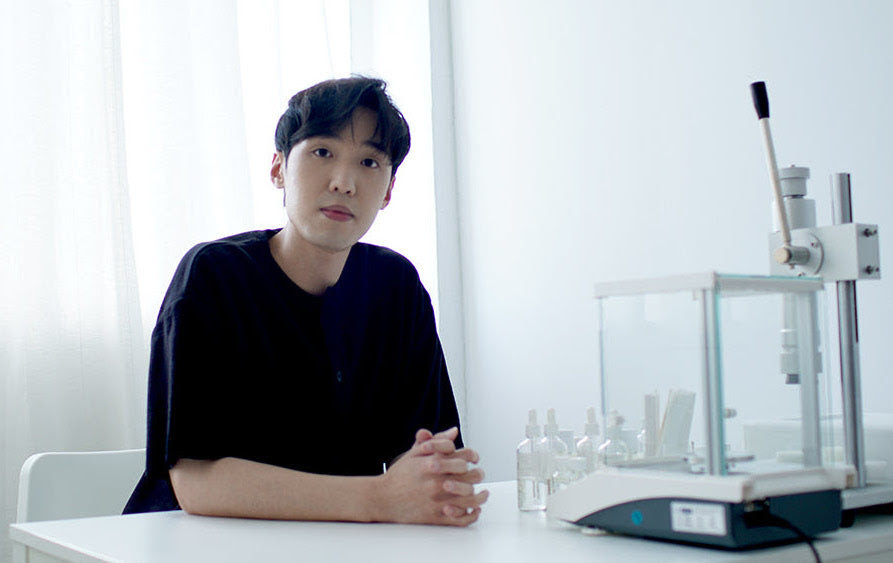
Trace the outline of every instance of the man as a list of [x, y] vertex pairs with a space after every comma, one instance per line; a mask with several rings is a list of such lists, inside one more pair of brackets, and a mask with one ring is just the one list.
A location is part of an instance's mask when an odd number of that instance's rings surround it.
[[428, 296], [410, 262], [390, 250], [357, 242], [391, 199], [396, 170], [409, 150], [409, 128], [379, 80], [357, 77], [323, 82], [293, 96], [277, 127], [271, 180], [283, 193], [288, 222], [281, 230], [251, 232], [196, 246], [183, 258], [166, 295], [153, 336], [150, 367], [147, 469], [124, 512], [177, 509], [199, 514], [284, 519], [411, 522], [465, 526], [476, 521], [489, 493], [473, 489], [483, 478], [475, 451], [461, 446], [458, 416]]

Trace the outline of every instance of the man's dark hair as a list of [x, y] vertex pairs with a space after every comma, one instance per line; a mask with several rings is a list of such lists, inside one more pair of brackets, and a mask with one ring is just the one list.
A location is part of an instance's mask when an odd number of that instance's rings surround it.
[[288, 108], [280, 118], [275, 133], [275, 148], [287, 158], [292, 147], [309, 137], [335, 135], [348, 123], [357, 107], [364, 107], [377, 114], [377, 122], [374, 141], [377, 147], [389, 157], [393, 175], [408, 153], [410, 146], [409, 127], [404, 117], [386, 92], [386, 84], [383, 80], [359, 76], [328, 80], [296, 93], [289, 101]]

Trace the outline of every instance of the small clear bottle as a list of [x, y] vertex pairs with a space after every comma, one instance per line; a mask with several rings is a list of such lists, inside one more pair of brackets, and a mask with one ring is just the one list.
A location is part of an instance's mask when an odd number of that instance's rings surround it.
[[558, 426], [554, 407], [547, 410], [547, 421], [544, 427], [544, 437], [539, 441], [542, 473], [545, 477], [548, 494], [552, 494], [558, 490], [563, 477], [560, 473], [562, 458], [567, 458], [569, 454], [567, 445], [558, 437]]
[[642, 453], [646, 451], [648, 439], [647, 432], [645, 428], [644, 423], [641, 429], [636, 435], [636, 441], [637, 453]]
[[525, 432], [526, 438], [517, 446], [517, 470], [518, 508], [523, 511], [544, 510], [546, 506], [546, 483], [540, 474], [541, 464], [539, 457], [538, 443], [541, 435], [540, 428], [537, 422], [536, 409], [530, 409], [528, 416], [528, 422]]
[[586, 413], [587, 415], [582, 438], [576, 442], [576, 455], [584, 459], [584, 470], [586, 474], [594, 472], [598, 466], [598, 449], [600, 444], [599, 439], [599, 428], [594, 407], [588, 407]]
[[629, 449], [622, 436], [624, 419], [616, 410], [612, 410], [609, 414], [605, 434], [606, 440], [598, 447], [598, 461], [599, 465], [613, 465], [628, 460], [630, 456]]

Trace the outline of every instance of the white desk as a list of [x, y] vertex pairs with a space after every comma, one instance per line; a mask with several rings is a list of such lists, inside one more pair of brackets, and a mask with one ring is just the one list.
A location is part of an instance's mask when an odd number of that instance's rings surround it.
[[[812, 561], [812, 555], [804, 544], [745, 552], [732, 552], [604, 534], [586, 536], [575, 526], [547, 520], [543, 513], [522, 513], [517, 510], [514, 481], [489, 484], [491, 496], [478, 523], [466, 529], [408, 525], [265, 521], [191, 516], [180, 511], [11, 525], [10, 534], [18, 550], [25, 550], [33, 560], [160, 562], [170, 563], [207, 561], [224, 562], [287, 561], [440, 562], [574, 562], [620, 561], [626, 563], [638, 561], [684, 562], [715, 561]], [[869, 515], [858, 519], [855, 527], [825, 535], [815, 542], [824, 561], [893, 561], [893, 515]]]

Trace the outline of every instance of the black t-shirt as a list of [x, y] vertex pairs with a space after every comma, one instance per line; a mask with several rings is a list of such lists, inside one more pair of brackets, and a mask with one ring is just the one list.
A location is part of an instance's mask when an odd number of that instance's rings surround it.
[[237, 457], [313, 473], [345, 475], [372, 475], [381, 473], [382, 466], [411, 447], [419, 427], [439, 432], [459, 423], [429, 296], [410, 262], [398, 254], [381, 247], [358, 243], [352, 248], [339, 281], [321, 296], [309, 295], [290, 280], [273, 259], [268, 243], [276, 230], [245, 233], [194, 247], [183, 258], [165, 297], [153, 335], [149, 377], [147, 468], [124, 512], [178, 509], [167, 472], [180, 458], [207, 459]]

